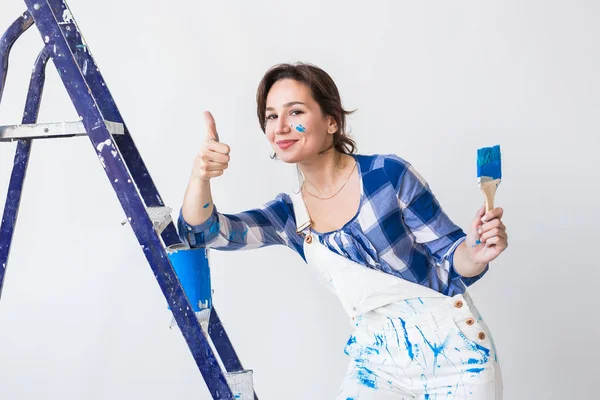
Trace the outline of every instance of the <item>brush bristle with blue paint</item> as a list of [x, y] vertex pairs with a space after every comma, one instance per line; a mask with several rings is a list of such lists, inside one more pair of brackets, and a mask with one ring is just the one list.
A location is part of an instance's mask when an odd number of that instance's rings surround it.
[[494, 208], [494, 199], [497, 188], [501, 181], [501, 158], [500, 145], [478, 149], [477, 154], [477, 168], [478, 184], [485, 197], [486, 213], [487, 212]]

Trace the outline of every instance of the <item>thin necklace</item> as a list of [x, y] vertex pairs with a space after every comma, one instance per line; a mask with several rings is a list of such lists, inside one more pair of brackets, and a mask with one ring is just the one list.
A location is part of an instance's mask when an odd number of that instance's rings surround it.
[[304, 187], [304, 183], [303, 181], [302, 187], [306, 192], [308, 194], [312, 196], [321, 200], [326, 200], [330, 199], [334, 197], [345, 187], [349, 180], [352, 175], [353, 172], [356, 167], [356, 163], [355, 163], [348, 177], [344, 183], [338, 191], [331, 196], [329, 197], [325, 197], [325, 198], [317, 196], [311, 193], [305, 188]]

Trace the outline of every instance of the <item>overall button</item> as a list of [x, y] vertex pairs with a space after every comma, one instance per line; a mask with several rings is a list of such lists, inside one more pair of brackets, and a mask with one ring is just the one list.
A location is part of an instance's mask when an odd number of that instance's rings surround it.
[[455, 302], [455, 307], [458, 308], [462, 308], [464, 303], [460, 300], [459, 300]]
[[307, 235], [305, 238], [305, 240], [307, 244], [311, 244], [312, 242], [312, 235]]
[[478, 337], [480, 340], [484, 340], [486, 336], [484, 332], [479, 332]]
[[467, 325], [473, 325], [475, 322], [476, 321], [472, 318], [468, 318], [466, 321]]

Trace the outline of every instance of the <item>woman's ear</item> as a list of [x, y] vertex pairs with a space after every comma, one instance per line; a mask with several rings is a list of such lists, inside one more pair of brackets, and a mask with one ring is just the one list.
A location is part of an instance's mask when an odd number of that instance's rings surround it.
[[335, 120], [332, 116], [328, 116], [328, 134], [334, 134], [336, 131], [337, 133], [338, 127], [337, 123]]

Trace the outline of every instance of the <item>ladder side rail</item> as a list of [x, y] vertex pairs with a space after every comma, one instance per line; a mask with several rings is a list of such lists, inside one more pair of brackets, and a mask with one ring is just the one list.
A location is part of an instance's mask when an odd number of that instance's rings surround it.
[[12, 47], [18, 38], [28, 29], [33, 25], [34, 21], [29, 12], [24, 12], [21, 16], [14, 21], [0, 39], [0, 103], [1, 101], [8, 71], [9, 57]]
[[149, 217], [123, 160], [104, 121], [104, 117], [96, 102], [93, 89], [88, 86], [85, 77], [85, 71], [77, 64], [76, 59], [69, 46], [49, 5], [56, 6], [57, 0], [25, 0], [38, 29], [52, 55], [54, 63], [73, 103], [82, 120], [91, 141], [104, 168], [106, 174], [127, 216], [131, 218], [130, 223], [156, 278], [208, 387], [214, 398], [233, 400], [232, 392], [203, 331], [176, 275]]
[[[208, 328], [208, 332], [220, 358], [225, 367], [227, 372], [239, 372], [244, 370], [243, 366], [230, 340], [218, 315], [217, 311], [213, 305], [210, 315]], [[258, 400], [258, 397], [255, 391], [253, 399]]]
[[[28, 139], [18, 141], [15, 154], [11, 176], [0, 229], [0, 299], [2, 294], [2, 290], [8, 264], [9, 255], [19, 210], [31, 150], [32, 140]], [[45, 81], [45, 72], [49, 56], [50, 55], [44, 47], [36, 59], [32, 73], [24, 112], [22, 120], [22, 124], [33, 124], [37, 122], [38, 114]]]

